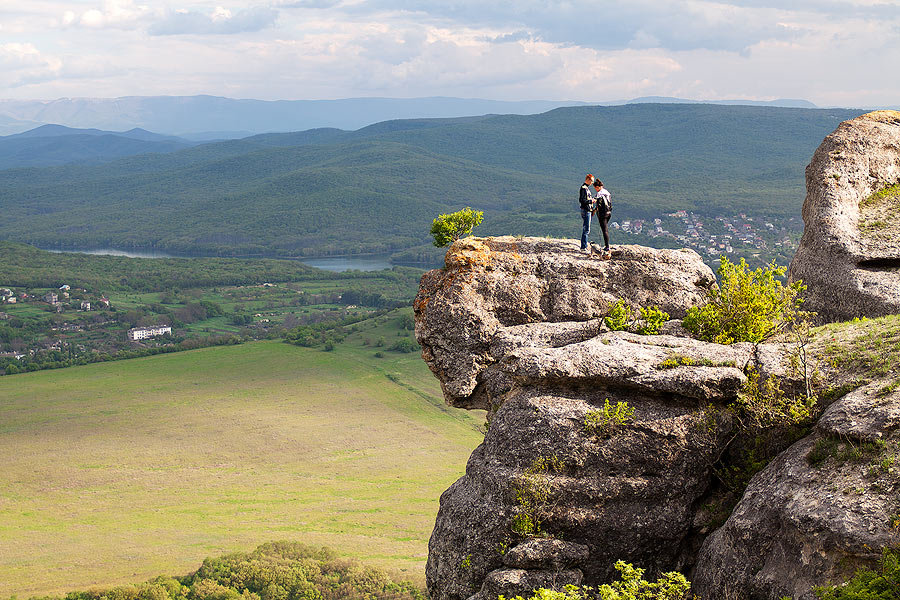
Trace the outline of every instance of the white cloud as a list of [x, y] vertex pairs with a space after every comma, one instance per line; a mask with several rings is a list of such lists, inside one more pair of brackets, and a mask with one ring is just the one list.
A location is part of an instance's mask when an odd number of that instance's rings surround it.
[[441, 95], [518, 99], [618, 100], [643, 95], [667, 95], [703, 99], [801, 97], [823, 104], [900, 104], [900, 81], [890, 75], [900, 60], [900, 1], [798, 0], [789, 4], [772, 0], [613, 0], [600, 4], [587, 0], [495, 0], [455, 0], [451, 3], [395, 0], [168, 0], [168, 4], [143, 0], [30, 0], [21, 11], [0, 7], [5, 53], [0, 61], [0, 80], [15, 81], [0, 92], [33, 97], [204, 93], [263, 98], [319, 98], [382, 95], [403, 97]]
[[52, 79], [58, 75], [62, 67], [62, 62], [56, 57], [43, 55], [34, 44], [26, 43], [9, 43], [0, 45], [0, 74], [10, 88], [15, 88], [32, 81], [46, 81]]
[[234, 34], [259, 31], [273, 26], [278, 18], [278, 11], [272, 8], [259, 6], [245, 9], [233, 14], [229, 10], [218, 5], [212, 12], [202, 12], [189, 10], [169, 12], [162, 18], [155, 22], [149, 29], [150, 35], [211, 34]]
[[147, 5], [136, 5], [133, 0], [105, 0], [101, 8], [92, 8], [83, 12], [78, 17], [72, 9], [64, 11], [60, 22], [64, 27], [72, 25], [76, 22], [83, 27], [92, 28], [132, 28], [140, 26], [145, 20], [158, 12]]

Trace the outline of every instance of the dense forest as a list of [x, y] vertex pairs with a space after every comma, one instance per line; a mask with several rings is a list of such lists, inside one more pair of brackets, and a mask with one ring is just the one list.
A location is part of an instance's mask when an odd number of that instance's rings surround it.
[[0, 238], [57, 248], [104, 247], [154, 249], [228, 256], [301, 256], [405, 251], [408, 258], [426, 254], [430, 221], [438, 214], [470, 205], [486, 212], [481, 234], [572, 235], [575, 193], [587, 170], [601, 177], [613, 193], [615, 218], [645, 218], [681, 208], [710, 216], [741, 211], [767, 217], [797, 216], [804, 196], [803, 168], [817, 145], [839, 122], [857, 115], [859, 111], [735, 106], [638, 104], [625, 106], [560, 108], [540, 115], [392, 121], [349, 132], [333, 129], [266, 135], [203, 145], [173, 153], [133, 156], [97, 166], [73, 165], [0, 171]]

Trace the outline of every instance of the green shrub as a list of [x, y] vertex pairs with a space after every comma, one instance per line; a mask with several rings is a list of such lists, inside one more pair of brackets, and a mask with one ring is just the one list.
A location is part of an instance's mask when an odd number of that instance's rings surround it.
[[743, 258], [737, 265], [722, 256], [719, 271], [720, 287], [709, 292], [706, 305], [690, 308], [684, 320], [684, 327], [704, 340], [725, 344], [730, 344], [743, 341], [757, 343], [788, 330], [803, 319], [807, 314], [799, 310], [802, 303], [800, 295], [806, 288], [799, 281], [786, 286], [778, 279], [785, 275], [785, 268], [772, 263], [766, 267], [751, 271]]
[[810, 418], [817, 399], [815, 396], [797, 395], [789, 395], [783, 391], [776, 376], [763, 377], [754, 366], [746, 366], [745, 371], [747, 378], [740, 391], [736, 402], [737, 408], [750, 417], [752, 424], [760, 428], [789, 424], [796, 425]]
[[858, 570], [852, 579], [843, 585], [829, 585], [815, 588], [816, 597], [821, 600], [900, 600], [900, 553], [885, 548], [877, 570], [865, 569]]
[[629, 422], [633, 417], [635, 410], [625, 402], [618, 401], [614, 406], [611, 405], [608, 397], [604, 403], [604, 407], [599, 410], [586, 412], [584, 419], [584, 429], [586, 433], [594, 435], [607, 436], [612, 435], [616, 430]]
[[613, 331], [619, 331], [626, 330], [633, 320], [631, 307], [625, 303], [624, 299], [619, 299], [613, 304], [604, 320], [608, 328]]
[[736, 367], [735, 362], [732, 360], [718, 362], [703, 358], [697, 359], [674, 352], [656, 366], [656, 369], [661, 370], [676, 368], [680, 366], [695, 366], [718, 367]]
[[419, 345], [413, 340], [409, 338], [404, 337], [393, 344], [389, 349], [390, 350], [403, 353], [408, 353], [413, 352], [419, 349]]
[[433, 220], [430, 232], [434, 239], [433, 244], [437, 247], [447, 246], [457, 240], [470, 234], [474, 227], [478, 226], [483, 221], [483, 211], [474, 211], [469, 206], [459, 211], [448, 214], [443, 214]]
[[632, 331], [641, 335], [654, 335], [658, 334], [662, 325], [669, 319], [669, 315], [654, 305], [636, 311], [623, 300], [619, 298], [610, 308], [604, 320], [608, 328], [613, 331]]
[[314, 548], [291, 542], [275, 542], [262, 545], [252, 552], [232, 554], [215, 558], [207, 558], [195, 573], [178, 578], [160, 577], [143, 584], [68, 593], [66, 600], [338, 600], [349, 598], [390, 598], [394, 600], [424, 600], [424, 593], [410, 582], [395, 582], [383, 571], [348, 560], [338, 558], [335, 553], [325, 548]]
[[542, 528], [542, 522], [550, 503], [553, 492], [553, 483], [552, 474], [561, 473], [564, 467], [561, 461], [556, 456], [536, 458], [529, 467], [518, 477], [513, 486], [515, 497], [516, 514], [511, 519], [510, 528], [512, 532], [524, 537], [539, 536], [547, 536], [546, 532]]
[[[543, 588], [536, 590], [529, 600], [689, 600], [691, 583], [682, 574], [675, 572], [663, 573], [654, 583], [644, 579], [644, 570], [620, 560], [614, 566], [621, 575], [619, 581], [602, 585], [596, 588], [586, 587], [566, 586], [565, 591], [556, 591]], [[520, 596], [514, 600], [523, 600]]]
[[654, 306], [651, 306], [640, 309], [641, 321], [638, 325], [636, 333], [643, 335], [657, 335], [665, 322], [669, 320], [669, 314]]

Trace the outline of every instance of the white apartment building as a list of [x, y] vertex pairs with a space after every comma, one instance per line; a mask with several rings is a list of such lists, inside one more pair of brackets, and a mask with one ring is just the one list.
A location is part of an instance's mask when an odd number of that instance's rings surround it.
[[161, 326], [157, 327], [149, 327], [133, 328], [128, 331], [128, 339], [134, 341], [150, 338], [172, 333], [172, 328], [169, 326]]

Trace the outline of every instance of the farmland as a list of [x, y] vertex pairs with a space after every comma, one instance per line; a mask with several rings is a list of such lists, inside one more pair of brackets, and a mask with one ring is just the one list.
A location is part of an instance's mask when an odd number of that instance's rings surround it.
[[373, 340], [407, 338], [402, 314], [393, 313], [360, 322], [328, 352], [271, 340], [0, 378], [0, 452], [6, 458], [0, 467], [0, 597], [59, 593], [91, 586], [143, 581], [162, 573], [187, 573], [208, 555], [251, 549], [264, 541], [282, 539], [329, 546], [374, 565], [399, 570], [402, 576], [421, 581], [430, 533], [440, 493], [463, 472], [466, 458], [480, 440], [480, 415], [451, 409], [442, 404], [439, 388], [418, 354], [375, 349]]

